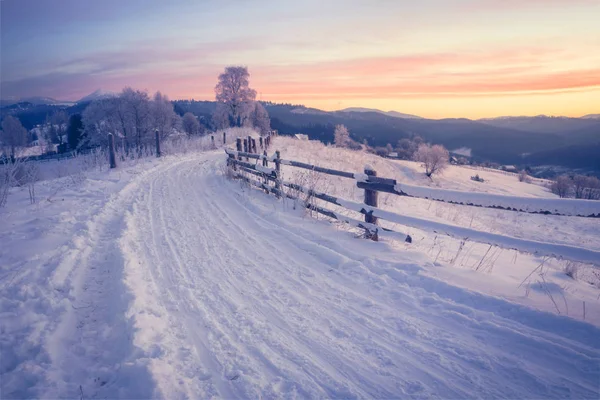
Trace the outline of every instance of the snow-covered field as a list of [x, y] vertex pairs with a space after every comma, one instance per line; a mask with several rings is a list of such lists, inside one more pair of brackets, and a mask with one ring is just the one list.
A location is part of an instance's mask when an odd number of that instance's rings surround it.
[[[363, 241], [341, 226], [312, 218], [290, 201], [284, 202], [225, 177], [225, 154], [220, 150], [146, 159], [111, 171], [95, 171], [77, 179], [70, 177], [44, 181], [37, 186], [39, 203], [29, 206], [27, 189], [13, 192], [5, 209], [0, 209], [0, 398], [91, 398], [434, 398], [598, 398], [600, 394], [600, 327], [599, 289], [589, 284], [591, 267], [580, 266], [577, 281], [565, 275], [565, 261], [548, 260], [523, 286], [517, 286], [542, 261], [528, 255], [502, 251], [482, 257], [488, 247], [467, 243], [457, 257], [458, 242], [398, 226], [416, 239], [414, 244]], [[383, 208], [498, 233], [597, 248], [600, 232], [598, 221], [574, 217], [554, 217], [478, 209], [390, 196], [380, 198]], [[349, 170], [369, 162], [382, 175], [415, 184], [433, 185], [422, 178], [417, 164], [385, 160], [358, 153], [278, 137], [271, 150], [280, 149], [283, 157]], [[490, 176], [483, 189], [452, 168], [432, 184], [447, 188], [544, 197], [551, 196], [544, 188]], [[353, 181], [307, 175], [284, 166], [284, 174], [350, 200], [362, 200], [362, 190], [352, 188]]]

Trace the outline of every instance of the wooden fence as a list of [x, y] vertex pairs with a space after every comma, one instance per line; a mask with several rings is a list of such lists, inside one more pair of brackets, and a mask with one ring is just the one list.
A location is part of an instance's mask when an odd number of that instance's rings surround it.
[[[380, 235], [393, 237], [410, 243], [413, 239], [408, 235], [378, 226], [378, 219], [435, 233], [450, 236], [464, 241], [469, 240], [539, 255], [561, 258], [579, 262], [600, 265], [600, 252], [577, 247], [540, 242], [494, 234], [390, 212], [378, 208], [378, 193], [383, 192], [397, 195], [476, 207], [488, 208], [535, 214], [553, 215], [592, 218], [600, 218], [600, 202], [587, 200], [530, 198], [455, 191], [416, 186], [399, 183], [394, 179], [379, 177], [372, 168], [366, 167], [362, 173], [347, 172], [318, 166], [296, 161], [282, 159], [278, 150], [271, 156], [267, 156], [268, 143], [261, 147], [261, 155], [252, 140], [248, 138], [237, 142], [237, 151], [226, 149], [228, 166], [233, 170], [233, 176], [276, 196], [297, 199], [299, 194], [304, 194], [306, 198], [314, 198], [364, 215], [364, 221], [357, 220], [314, 204], [309, 201], [304, 201], [305, 207], [318, 213], [363, 229], [366, 237], [377, 241]], [[326, 174], [355, 180], [357, 187], [364, 190], [364, 203], [357, 203], [313, 190], [281, 179], [281, 166], [289, 166]], [[273, 163], [274, 168], [269, 168], [269, 163]]]

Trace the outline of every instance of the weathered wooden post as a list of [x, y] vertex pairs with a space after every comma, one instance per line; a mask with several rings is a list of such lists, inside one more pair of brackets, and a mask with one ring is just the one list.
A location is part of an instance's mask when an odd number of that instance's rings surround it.
[[223, 135], [223, 145], [227, 144], [226, 143], [226, 133], [224, 130]]
[[216, 148], [215, 144], [214, 135], [211, 135], [211, 144], [213, 149]]
[[156, 150], [156, 154], [157, 158], [161, 157], [160, 141], [158, 128], [157, 130], [156, 128], [155, 133]]
[[248, 151], [248, 142], [246, 138], [244, 138], [243, 141], [243, 149], [244, 153], [247, 153]]
[[252, 151], [254, 154], [258, 154], [257, 149], [256, 143], [256, 139], [252, 138]]
[[278, 150], [274, 153], [276, 153], [275, 161], [277, 178], [276, 179], [275, 186], [277, 190], [278, 195], [278, 197], [281, 192], [281, 168], [280, 151]]
[[261, 135], [259, 138], [259, 144], [261, 149], [263, 149], [263, 138]]
[[116, 157], [115, 150], [114, 137], [112, 133], [108, 133], [109, 149], [109, 158], [110, 168], [116, 168]]
[[265, 167], [268, 167], [267, 152], [268, 151], [264, 150], [263, 155], [262, 165]]
[[[242, 142], [241, 138], [238, 137], [236, 140], [236, 149], [238, 152], [238, 153], [242, 151]], [[238, 160], [241, 160], [241, 156], [238, 155]]]
[[[364, 198], [364, 203], [369, 206], [378, 207], [378, 192], [374, 190], [365, 189]], [[378, 218], [372, 215], [372, 213], [366, 213], [365, 216], [365, 222], [373, 224], [377, 224]], [[369, 165], [365, 165], [364, 172], [368, 177], [372, 176], [376, 177], [377, 175], [376, 171]], [[370, 239], [378, 242], [378, 236], [376, 232], [371, 234]]]
[[247, 139], [248, 141], [248, 153], [252, 153], [252, 148], [251, 141], [252, 139], [250, 135], [249, 135]]

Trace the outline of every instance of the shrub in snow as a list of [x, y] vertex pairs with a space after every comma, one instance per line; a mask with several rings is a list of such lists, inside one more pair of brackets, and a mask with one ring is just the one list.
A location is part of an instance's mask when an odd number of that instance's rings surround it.
[[449, 152], [442, 145], [437, 145], [421, 144], [414, 155], [414, 160], [422, 163], [425, 170], [426, 175], [431, 178], [431, 176], [441, 171], [447, 167], [449, 159]]
[[518, 175], [519, 182], [531, 183], [531, 178], [530, 178], [525, 170], [521, 170]]
[[577, 279], [578, 270], [579, 264], [575, 262], [569, 261], [568, 261], [565, 267], [565, 274], [571, 278], [575, 280]]

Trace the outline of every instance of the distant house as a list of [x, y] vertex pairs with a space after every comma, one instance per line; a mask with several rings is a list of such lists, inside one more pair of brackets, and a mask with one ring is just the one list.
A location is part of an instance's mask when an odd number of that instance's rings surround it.
[[510, 165], [504, 165], [499, 168], [502, 170], [508, 172], [512, 172], [516, 173], [518, 172], [518, 168], [516, 166]]
[[449, 162], [450, 160], [450, 163], [455, 165], [459, 164], [459, 162], [457, 158], [458, 157], [452, 156], [451, 155]]
[[393, 158], [398, 159], [399, 157], [398, 153], [396, 152], [390, 152], [388, 155], [389, 158]]
[[308, 135], [304, 134], [296, 134], [295, 133], [294, 138], [298, 140], [308, 141], [309, 139]]

